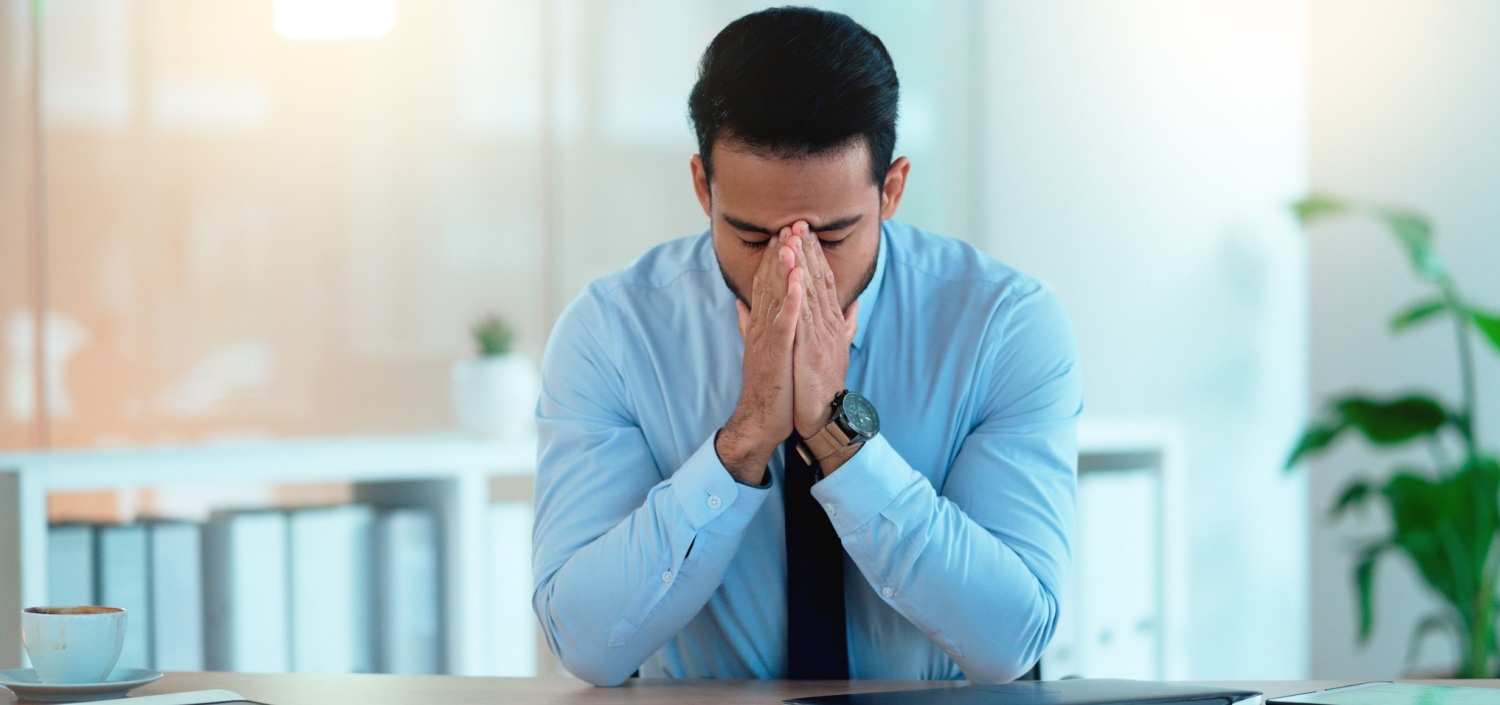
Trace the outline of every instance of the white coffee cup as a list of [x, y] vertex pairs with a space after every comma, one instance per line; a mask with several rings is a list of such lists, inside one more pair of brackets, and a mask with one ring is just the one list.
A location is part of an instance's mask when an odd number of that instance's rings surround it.
[[23, 643], [39, 679], [43, 684], [83, 684], [104, 682], [113, 669], [122, 649], [127, 620], [126, 610], [114, 607], [82, 606], [78, 607], [34, 607], [24, 609], [22, 615]]

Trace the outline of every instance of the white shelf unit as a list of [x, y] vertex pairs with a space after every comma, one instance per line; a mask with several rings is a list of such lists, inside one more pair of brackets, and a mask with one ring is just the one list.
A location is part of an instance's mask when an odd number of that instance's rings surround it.
[[507, 477], [534, 477], [536, 451], [535, 440], [511, 441], [487, 440], [455, 434], [283, 440], [162, 447], [0, 453], [0, 636], [0, 669], [22, 666], [19, 615], [23, 607], [47, 603], [47, 495], [67, 491], [118, 490], [221, 483], [283, 484], [352, 482], [355, 500], [379, 506], [418, 506], [432, 509], [439, 518], [441, 580], [444, 592], [445, 672], [463, 675], [485, 674], [488, 652], [486, 585], [489, 550], [486, 518], [493, 479]]
[[[19, 611], [23, 606], [43, 604], [48, 593], [46, 499], [49, 493], [84, 490], [125, 490], [197, 483], [354, 483], [356, 500], [382, 506], [420, 506], [432, 508], [441, 516], [447, 673], [484, 675], [489, 658], [486, 588], [490, 551], [486, 514], [495, 484], [515, 488], [535, 477], [535, 441], [504, 442], [448, 434], [437, 435], [303, 440], [168, 447], [0, 454], [0, 633], [17, 637], [0, 639], [0, 669], [21, 666]], [[1155, 557], [1152, 580], [1156, 588], [1153, 644], [1155, 673], [1131, 674], [1143, 678], [1182, 678], [1187, 665], [1181, 635], [1186, 603], [1185, 540], [1182, 512], [1184, 434], [1175, 423], [1085, 419], [1079, 427], [1080, 480], [1118, 470], [1146, 470], [1153, 474]], [[1043, 659], [1044, 677], [1055, 678], [1070, 667], [1091, 668], [1087, 662], [1057, 663], [1057, 647], [1065, 647], [1070, 636], [1061, 632]], [[1111, 587], [1074, 584], [1070, 589], [1076, 601], [1084, 591]], [[1090, 637], [1087, 623], [1074, 628], [1074, 642]], [[541, 673], [554, 672], [543, 646]]]
[[1187, 551], [1185, 517], [1185, 435], [1180, 425], [1170, 420], [1084, 418], [1079, 424], [1079, 515], [1074, 534], [1074, 563], [1070, 583], [1061, 599], [1063, 615], [1054, 638], [1042, 658], [1042, 677], [1049, 680], [1072, 675], [1145, 679], [1182, 679], [1188, 676], [1188, 655], [1184, 648], [1189, 586], [1186, 569]]

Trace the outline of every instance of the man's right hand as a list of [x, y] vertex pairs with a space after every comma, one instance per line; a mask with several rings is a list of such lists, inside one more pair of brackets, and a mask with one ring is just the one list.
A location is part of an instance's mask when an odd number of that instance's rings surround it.
[[742, 392], [736, 409], [716, 438], [716, 450], [722, 463], [737, 480], [752, 485], [762, 485], [770, 458], [793, 430], [793, 346], [804, 294], [801, 278], [805, 273], [797, 266], [796, 253], [789, 245], [790, 229], [783, 228], [782, 232], [768, 241], [763, 259], [753, 279], [750, 306], [736, 299], [740, 330], [744, 343]]

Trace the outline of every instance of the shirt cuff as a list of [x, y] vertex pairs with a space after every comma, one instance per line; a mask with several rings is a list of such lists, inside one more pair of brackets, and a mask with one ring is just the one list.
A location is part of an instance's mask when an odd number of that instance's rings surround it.
[[[717, 454], [713, 435], [671, 476], [671, 485], [684, 514], [695, 531], [708, 527], [719, 534], [736, 535], [744, 529], [769, 496], [769, 483], [759, 488], [736, 481], [723, 465]], [[715, 521], [724, 524], [711, 526]]]
[[859, 529], [877, 516], [913, 483], [926, 481], [924, 477], [911, 468], [889, 444], [883, 436], [878, 435], [864, 443], [858, 452], [832, 473], [813, 485], [811, 493], [823, 507], [838, 535], [842, 537]]

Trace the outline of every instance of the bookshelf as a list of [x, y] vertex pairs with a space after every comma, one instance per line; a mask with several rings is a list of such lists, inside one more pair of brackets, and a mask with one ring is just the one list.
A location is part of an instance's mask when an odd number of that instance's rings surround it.
[[[536, 454], [535, 442], [487, 440], [452, 434], [246, 442], [169, 447], [0, 453], [0, 634], [19, 634], [19, 609], [47, 602], [47, 495], [55, 492], [129, 489], [228, 482], [261, 484], [347, 482], [354, 485], [354, 501], [381, 507], [417, 506], [432, 509], [439, 518], [439, 538], [444, 596], [445, 673], [485, 676], [491, 653], [488, 582], [494, 574], [487, 511], [492, 500], [529, 501]], [[1184, 511], [1184, 433], [1173, 421], [1086, 419], [1079, 426], [1079, 480], [1125, 473], [1148, 474], [1156, 520], [1149, 525], [1154, 620], [1148, 640], [1152, 655], [1150, 672], [1130, 675], [1149, 678], [1183, 677], [1187, 665], [1182, 634], [1187, 593]], [[1052, 672], [1100, 668], [1098, 658], [1059, 657], [1070, 637], [1061, 630], [1042, 662]], [[19, 638], [0, 640], [0, 668], [20, 667], [23, 659]], [[539, 644], [539, 675], [558, 673], [545, 646]], [[1075, 642], [1089, 637], [1098, 626], [1083, 622], [1072, 627]], [[1090, 585], [1076, 584], [1070, 599], [1087, 601]]]
[[[488, 651], [486, 587], [490, 538], [486, 518], [494, 485], [511, 486], [534, 475], [535, 441], [486, 440], [453, 433], [420, 435], [232, 442], [176, 446], [0, 453], [0, 634], [20, 635], [19, 610], [47, 602], [47, 496], [55, 492], [134, 489], [221, 483], [289, 484], [329, 482], [352, 483], [355, 501], [381, 507], [421, 507], [431, 509], [438, 518], [446, 673], [477, 676], [486, 672]], [[0, 639], [0, 669], [22, 666], [22, 648], [18, 637]]]

